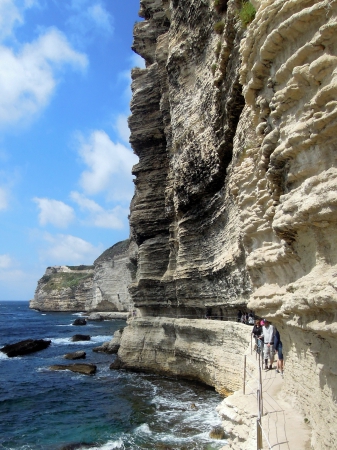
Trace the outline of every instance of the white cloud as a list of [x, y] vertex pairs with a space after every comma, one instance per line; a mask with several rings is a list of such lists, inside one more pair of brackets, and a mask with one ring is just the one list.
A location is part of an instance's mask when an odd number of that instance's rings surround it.
[[128, 116], [124, 114], [120, 114], [117, 118], [116, 123], [114, 127], [117, 131], [119, 136], [124, 142], [129, 143], [130, 131], [128, 124]]
[[1, 255], [0, 256], [0, 270], [7, 269], [11, 267], [12, 263], [13, 262], [11, 257], [7, 254], [3, 254]]
[[86, 139], [80, 135], [78, 136], [80, 145], [79, 154], [89, 169], [82, 173], [80, 183], [86, 194], [95, 194], [105, 191], [111, 200], [128, 201], [132, 198], [133, 192], [131, 169], [138, 159], [132, 152], [122, 144], [112, 142], [107, 134], [103, 131], [96, 130]]
[[12, 0], [0, 0], [0, 39], [1, 41], [8, 37], [12, 35], [13, 28], [17, 25], [23, 24], [23, 18], [22, 14], [18, 8]]
[[65, 65], [69, 65], [76, 69], [84, 70], [88, 63], [86, 56], [73, 50], [66, 38], [61, 32], [55, 29], [50, 29], [35, 41], [24, 45], [19, 53], [15, 54], [13, 50], [4, 46], [0, 46], [0, 126], [22, 121], [30, 120], [48, 104], [54, 92], [57, 82], [57, 74]]
[[8, 194], [6, 190], [4, 188], [0, 187], [0, 211], [3, 210], [7, 209], [8, 203]]
[[38, 206], [40, 210], [39, 215], [39, 223], [43, 226], [49, 223], [57, 227], [65, 228], [74, 220], [75, 216], [73, 208], [69, 206], [61, 201], [51, 199], [43, 198], [34, 198], [33, 200]]
[[93, 5], [91, 0], [74, 0], [71, 2], [70, 9], [74, 12], [69, 18], [67, 22], [75, 33], [73, 38], [79, 42], [87, 42], [98, 36], [111, 36], [114, 30], [113, 23], [113, 18], [104, 6], [104, 2], [96, 1]]
[[42, 258], [49, 261], [52, 265], [85, 264], [90, 264], [105, 250], [100, 246], [95, 247], [90, 243], [78, 237], [70, 235], [59, 234], [55, 236], [47, 233], [44, 236], [44, 240], [47, 244], [44, 248], [41, 254]]
[[94, 201], [77, 192], [72, 192], [71, 197], [78, 205], [82, 210], [88, 212], [89, 214], [88, 224], [98, 227], [116, 229], [123, 229], [127, 222], [126, 220], [129, 212], [128, 208], [122, 208], [121, 206], [117, 206], [109, 210], [106, 210]]
[[111, 16], [107, 11], [101, 4], [97, 3], [96, 4], [88, 8], [87, 13], [88, 15], [96, 25], [96, 26], [110, 35], [113, 31], [112, 20]]

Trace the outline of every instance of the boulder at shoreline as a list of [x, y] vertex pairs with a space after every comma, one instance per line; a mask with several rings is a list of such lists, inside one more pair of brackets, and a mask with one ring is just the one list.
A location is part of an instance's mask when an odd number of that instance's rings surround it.
[[76, 364], [60, 365], [53, 365], [49, 367], [49, 369], [54, 371], [65, 370], [69, 370], [76, 373], [79, 373], [87, 375], [91, 375], [95, 374], [97, 367], [97, 366], [93, 364], [89, 364], [75, 363]]
[[6, 345], [0, 349], [1, 352], [5, 353], [8, 357], [12, 357], [21, 356], [28, 354], [45, 349], [50, 345], [51, 341], [49, 340], [38, 339], [36, 340], [32, 339], [28, 339], [12, 344]]
[[86, 352], [84, 351], [76, 351], [78, 352], [68, 353], [64, 355], [64, 359], [73, 360], [81, 359], [85, 359], [86, 357]]
[[76, 318], [73, 323], [73, 325], [80, 326], [86, 325], [87, 323], [86, 319], [84, 318]]
[[91, 339], [90, 335], [87, 335], [77, 334], [73, 336], [71, 340], [74, 342], [81, 341], [89, 341]]

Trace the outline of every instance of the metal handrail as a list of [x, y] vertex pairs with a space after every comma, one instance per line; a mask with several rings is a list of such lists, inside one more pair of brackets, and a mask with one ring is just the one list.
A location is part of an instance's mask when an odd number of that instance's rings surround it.
[[[259, 352], [259, 356], [258, 367], [259, 375], [258, 379], [251, 373], [247, 369], [247, 355], [244, 355], [244, 365], [243, 388], [243, 393], [245, 396], [245, 388], [247, 383], [247, 375], [256, 381], [257, 381], [257, 413], [256, 426], [257, 440], [256, 438], [257, 446], [257, 450], [262, 450], [263, 446], [263, 436], [266, 441], [269, 449], [273, 449], [271, 445], [265, 431], [262, 426], [263, 406], [263, 397], [262, 378], [262, 374], [261, 361], [264, 362], [261, 359], [261, 355]], [[252, 340], [251, 343], [252, 346]]]

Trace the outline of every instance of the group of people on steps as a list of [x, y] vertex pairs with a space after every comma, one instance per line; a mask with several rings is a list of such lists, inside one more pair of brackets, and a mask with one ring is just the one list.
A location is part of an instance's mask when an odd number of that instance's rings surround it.
[[280, 335], [276, 327], [271, 324], [267, 319], [259, 319], [255, 321], [252, 333], [256, 343], [256, 351], [262, 354], [264, 359], [264, 367], [266, 371], [273, 369], [274, 355], [278, 352], [278, 356], [276, 372], [281, 374], [283, 377], [284, 364], [282, 347], [282, 343], [280, 339]]

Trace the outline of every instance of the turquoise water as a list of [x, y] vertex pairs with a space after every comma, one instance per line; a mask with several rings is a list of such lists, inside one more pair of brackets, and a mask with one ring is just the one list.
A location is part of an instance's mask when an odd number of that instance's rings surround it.
[[[27, 302], [0, 302], [0, 347], [28, 338], [51, 339], [53, 343], [47, 349], [23, 357], [11, 358], [0, 352], [0, 449], [12, 450], [59, 450], [70, 444], [86, 443], [81, 448], [111, 450], [109, 449], [214, 450], [221, 448], [226, 442], [209, 439], [209, 432], [213, 426], [221, 424], [215, 409], [221, 398], [214, 390], [200, 385], [175, 379], [108, 369], [115, 356], [92, 352], [92, 348], [110, 339], [115, 331], [125, 325], [124, 321], [89, 322], [87, 326], [77, 327], [71, 324], [77, 316], [69, 313], [42, 313], [30, 310]], [[87, 353], [86, 362], [97, 364], [97, 373], [93, 376], [80, 375], [68, 371], [56, 372], [48, 370], [49, 365], [66, 363], [63, 354], [84, 349]], [[72, 343], [69, 338], [76, 333], [91, 334], [91, 341]], [[197, 409], [190, 408], [194, 402]]]

